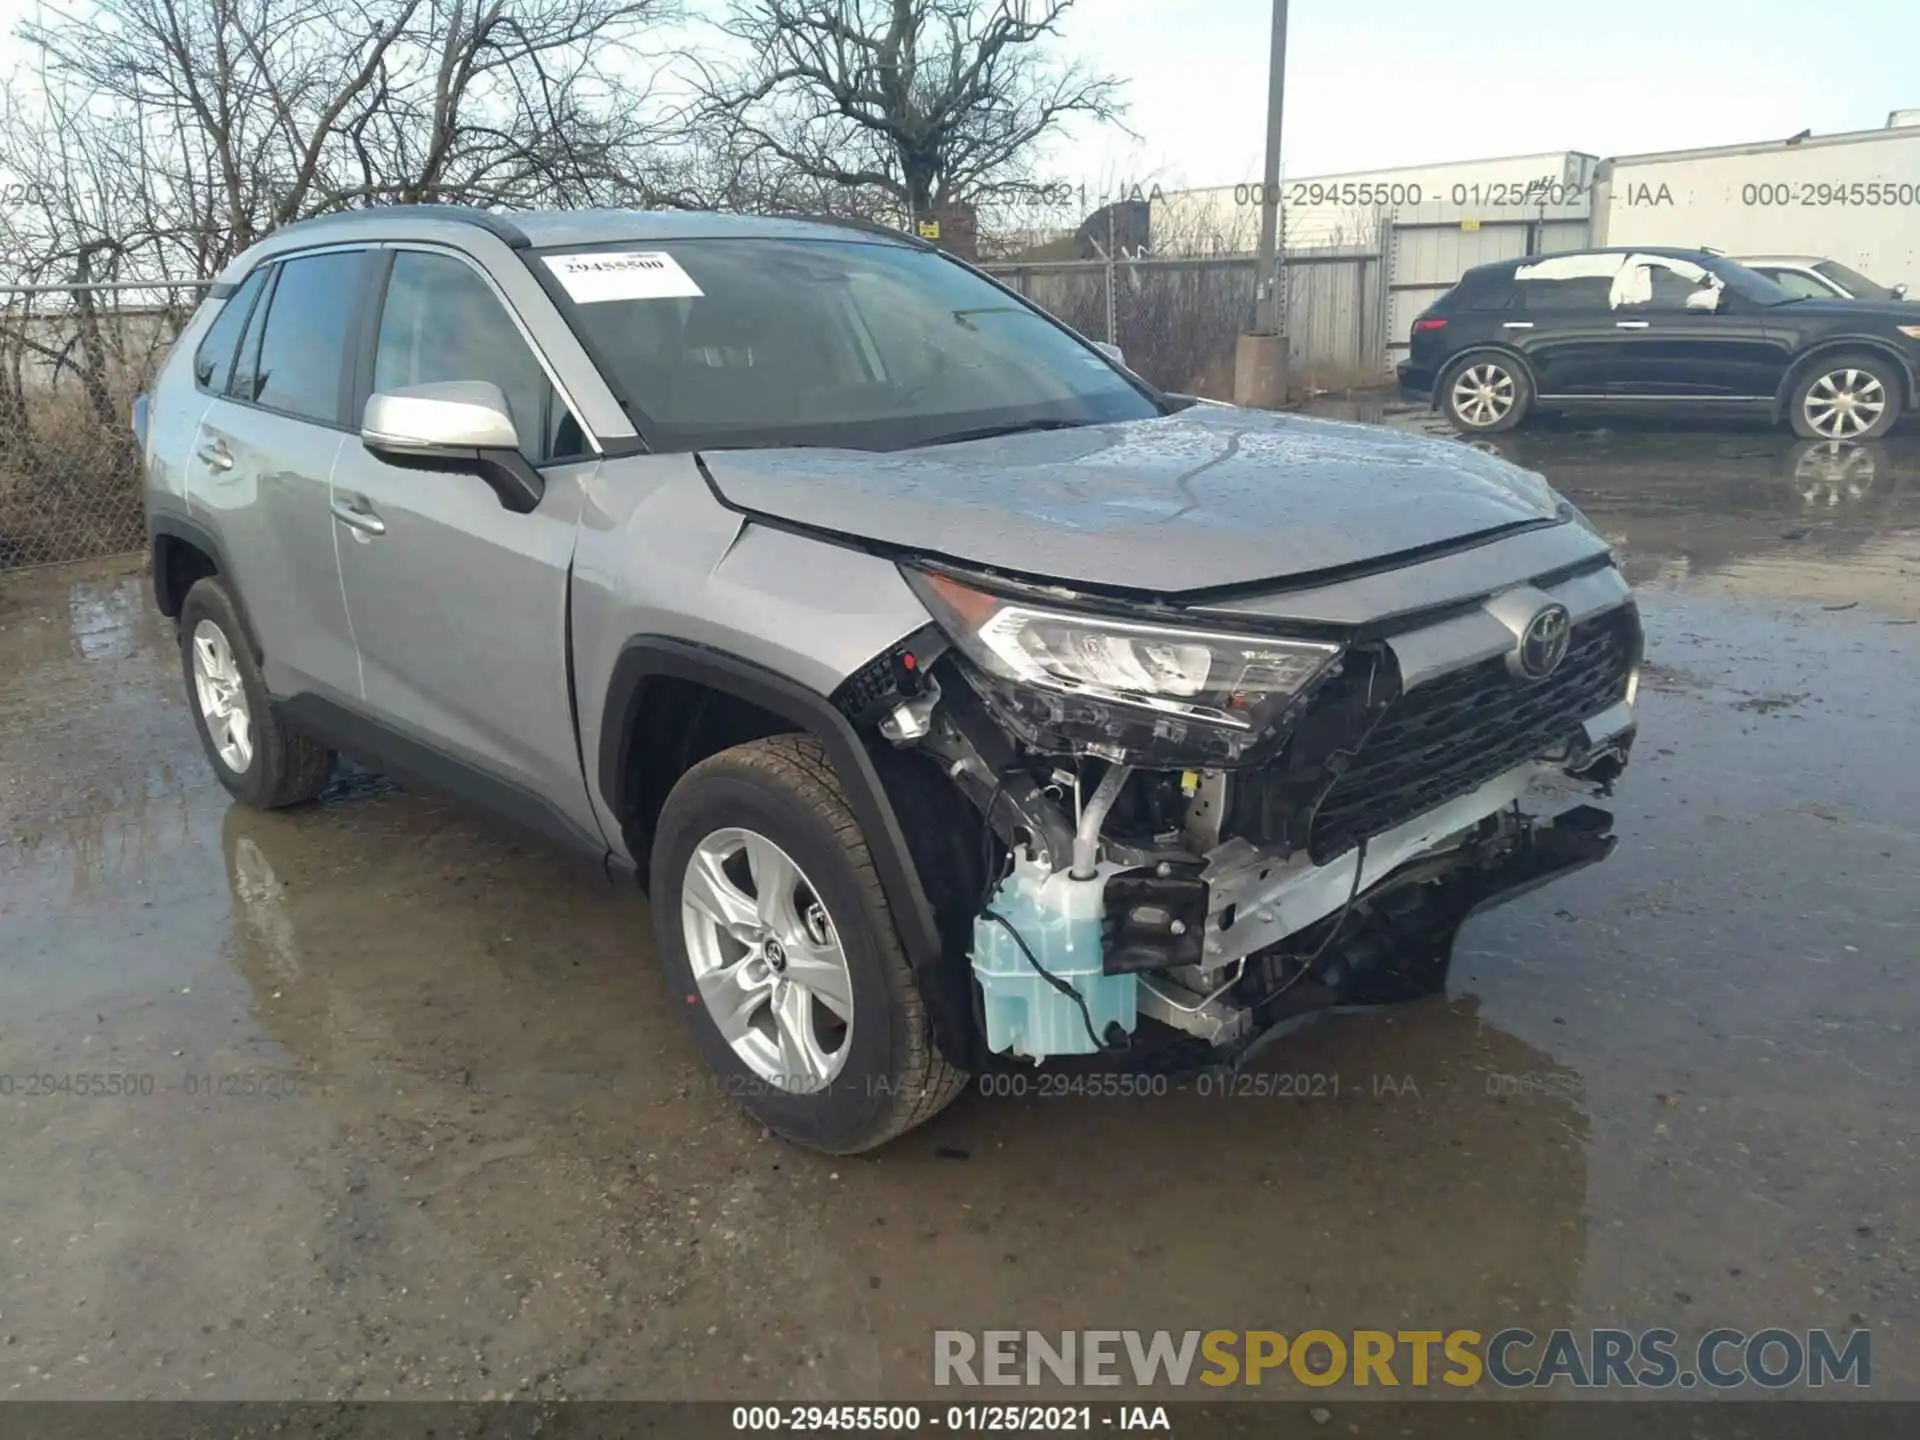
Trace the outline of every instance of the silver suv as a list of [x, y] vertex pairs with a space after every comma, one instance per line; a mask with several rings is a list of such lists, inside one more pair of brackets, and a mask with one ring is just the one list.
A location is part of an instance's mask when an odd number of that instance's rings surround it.
[[[651, 895], [657, 953], [703, 1052], [754, 1116], [792, 1140], [838, 1153], [874, 1147], [939, 1111], [974, 1072], [1043, 1065], [1074, 1073], [1237, 1062], [1296, 1018], [1334, 1004], [1392, 1002], [1442, 987], [1455, 931], [1468, 914], [1609, 852], [1612, 817], [1568, 792], [1567, 776], [1604, 792], [1630, 748], [1642, 628], [1606, 541], [1539, 477], [1458, 443], [1169, 396], [980, 271], [897, 233], [831, 223], [651, 213], [502, 214], [401, 206], [291, 225], [235, 260], [136, 409], [158, 607], [176, 620], [194, 719], [219, 780], [244, 804], [285, 807], [317, 796], [339, 754], [465, 797], [574, 846]], [[1522, 808], [1541, 780], [1566, 797], [1552, 820]]]

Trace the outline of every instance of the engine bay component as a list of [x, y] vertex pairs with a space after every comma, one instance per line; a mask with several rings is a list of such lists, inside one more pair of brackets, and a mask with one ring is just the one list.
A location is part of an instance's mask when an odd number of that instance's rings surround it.
[[1200, 964], [1204, 950], [1210, 888], [1203, 876], [1205, 861], [1164, 862], [1113, 873], [1105, 883], [1103, 923], [1104, 967], [1107, 974], [1133, 973]]
[[[928, 755], [981, 816], [979, 863], [947, 901], [967, 948], [985, 1051], [1028, 1063], [1173, 1044], [1234, 1056], [1298, 1015], [1335, 1005], [1425, 994], [1444, 984], [1455, 929], [1467, 914], [1601, 856], [1613, 845], [1605, 812], [1576, 810], [1549, 821], [1524, 813], [1537, 786], [1588, 785], [1603, 794], [1628, 758], [1635, 727], [1632, 693], [1643, 642], [1636, 609], [1590, 575], [1498, 592], [1479, 608], [1388, 634], [1239, 634], [1168, 623], [1162, 610], [1117, 614], [1082, 595], [903, 564], [934, 623], [863, 673], [861, 712], [876, 740]], [[1554, 622], [1552, 652], [1517, 661], [1505, 651], [1530, 642], [1542, 614]], [[928, 665], [930, 630], [949, 646]]]
[[1023, 853], [975, 921], [972, 965], [981, 988], [988, 1049], [1033, 1060], [1123, 1047], [1137, 1022], [1137, 978], [1131, 974], [1104, 974], [1102, 928], [1103, 896], [1109, 876], [1120, 867], [1112, 862], [1099, 862], [1093, 875], [1080, 879], [1065, 869], [1054, 871]]

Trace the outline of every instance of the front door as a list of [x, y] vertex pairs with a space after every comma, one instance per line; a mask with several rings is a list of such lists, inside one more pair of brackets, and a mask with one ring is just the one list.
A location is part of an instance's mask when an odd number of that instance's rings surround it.
[[575, 732], [568, 657], [568, 592], [581, 484], [596, 463], [529, 343], [493, 287], [473, 263], [450, 252], [399, 248], [392, 255], [371, 356], [371, 390], [386, 391], [439, 381], [491, 381], [506, 395], [525, 456], [546, 475], [546, 496], [532, 513], [514, 513], [478, 475], [392, 467], [353, 440], [342, 449], [334, 476], [333, 530], [358, 651], [367, 713], [384, 731], [385, 759], [565, 840], [605, 848], [587, 793]]
[[[1784, 345], [1763, 327], [1758, 310], [1745, 308], [1736, 293], [1719, 288], [1705, 270], [1684, 259], [1632, 254], [1615, 287], [1614, 322], [1617, 339], [1611, 355], [1607, 385], [1609, 393], [1623, 399], [1715, 401], [1771, 398], [1783, 378], [1788, 358]], [[1718, 301], [1715, 309], [1695, 308], [1691, 301], [1704, 294]]]

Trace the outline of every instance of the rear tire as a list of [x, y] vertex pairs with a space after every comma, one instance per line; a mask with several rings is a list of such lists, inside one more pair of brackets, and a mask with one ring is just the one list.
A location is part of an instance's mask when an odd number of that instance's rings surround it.
[[1532, 383], [1524, 366], [1507, 355], [1494, 352], [1477, 352], [1462, 357], [1443, 373], [1437, 393], [1442, 413], [1455, 429], [1466, 434], [1498, 433], [1514, 429], [1525, 419], [1532, 408], [1534, 397]]
[[265, 811], [310, 801], [324, 789], [334, 767], [335, 753], [284, 727], [273, 708], [252, 641], [222, 580], [210, 577], [197, 581], [184, 597], [179, 614], [179, 638], [189, 706], [203, 747], [220, 782], [238, 802]]
[[900, 944], [867, 844], [824, 749], [812, 737], [783, 734], [715, 754], [683, 775], [664, 803], [651, 850], [650, 885], [656, 943], [677, 1007], [685, 1010], [697, 1044], [728, 1092], [757, 1120], [793, 1143], [837, 1155], [876, 1148], [937, 1114], [959, 1094], [968, 1077], [940, 1056], [911, 965]]
[[1789, 420], [1796, 434], [1807, 439], [1854, 441], [1873, 440], [1885, 435], [1897, 422], [1902, 411], [1906, 382], [1892, 363], [1873, 353], [1853, 352], [1817, 360], [1800, 375], [1789, 403]]

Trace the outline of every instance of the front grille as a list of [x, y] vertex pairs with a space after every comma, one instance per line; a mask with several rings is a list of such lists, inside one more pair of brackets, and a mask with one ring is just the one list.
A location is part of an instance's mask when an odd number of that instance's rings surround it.
[[1319, 806], [1309, 835], [1309, 851], [1316, 863], [1326, 863], [1362, 839], [1378, 834], [1469, 792], [1516, 766], [1550, 752], [1577, 734], [1581, 722], [1622, 699], [1638, 645], [1638, 616], [1628, 604], [1575, 626], [1563, 663], [1545, 680], [1530, 683], [1514, 676], [1499, 657], [1418, 685], [1394, 703]]

